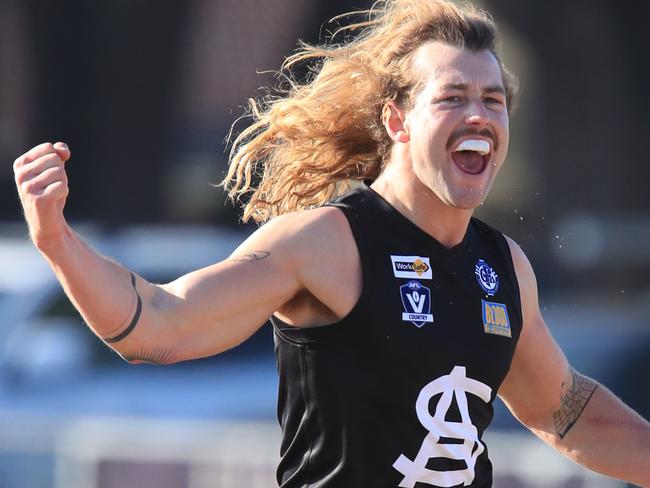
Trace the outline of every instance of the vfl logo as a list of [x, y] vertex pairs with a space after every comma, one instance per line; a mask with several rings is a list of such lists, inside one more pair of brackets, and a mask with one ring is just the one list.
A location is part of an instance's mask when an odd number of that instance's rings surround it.
[[479, 284], [484, 291], [489, 296], [494, 296], [497, 292], [499, 288], [499, 277], [492, 267], [480, 258], [475, 266], [475, 274]]
[[[476, 380], [466, 377], [466, 368], [462, 366], [455, 366], [450, 374], [434, 380], [422, 389], [416, 401], [416, 410], [419, 421], [429, 432], [425, 438], [415, 459], [411, 460], [402, 454], [392, 466], [405, 477], [398, 487], [413, 488], [417, 482], [438, 487], [452, 487], [460, 485], [468, 486], [474, 481], [476, 460], [484, 452], [484, 446], [478, 437], [478, 430], [472, 423], [469, 415], [466, 392], [481, 398], [487, 404], [490, 400], [492, 391], [490, 387]], [[466, 469], [447, 471], [430, 470], [426, 466], [431, 458], [442, 458], [465, 461]], [[455, 396], [462, 422], [451, 422], [444, 420]], [[442, 393], [432, 417], [429, 411], [429, 404], [432, 398]], [[460, 440], [461, 444], [457, 443], [453, 444], [439, 443], [441, 437]]]
[[432, 274], [430, 262], [430, 258], [417, 256], [403, 256], [391, 255], [392, 264], [394, 276], [398, 278], [417, 279], [432, 279]]
[[422, 327], [426, 322], [433, 323], [433, 316], [431, 313], [431, 294], [429, 289], [416, 281], [410, 281], [400, 287], [401, 300], [405, 310], [402, 314], [402, 320], [411, 322], [418, 327]]

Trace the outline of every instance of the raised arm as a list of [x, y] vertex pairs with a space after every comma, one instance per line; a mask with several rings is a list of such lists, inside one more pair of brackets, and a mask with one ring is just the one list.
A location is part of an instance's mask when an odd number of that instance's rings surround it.
[[338, 251], [328, 246], [327, 219], [322, 219], [320, 214], [329, 212], [339, 224], [343, 216], [333, 215], [331, 208], [279, 217], [258, 230], [224, 261], [188, 274], [166, 285], [154, 285], [133, 274], [118, 264], [97, 254], [76, 235], [64, 220], [63, 211], [68, 190], [64, 164], [71, 155], [64, 143], [39, 145], [16, 160], [14, 167], [17, 185], [32, 240], [52, 268], [67, 294], [94, 332], [127, 360], [134, 362], [168, 363], [215, 354], [239, 344], [257, 330], [271, 315], [300, 291], [307, 288], [326, 303], [332, 300], [327, 291], [319, 289], [313, 274], [318, 272], [318, 263], [327, 262], [316, 251], [316, 242], [324, 252], [336, 256]]
[[538, 303], [537, 283], [531, 265], [521, 249], [513, 242], [509, 241], [520, 288], [523, 318], [523, 328], [510, 371], [500, 389], [499, 394], [514, 415], [534, 433], [550, 445], [571, 459], [593, 470], [612, 477], [650, 487], [650, 424], [622, 402], [602, 385], [572, 369], [562, 351], [552, 337], [541, 315]]

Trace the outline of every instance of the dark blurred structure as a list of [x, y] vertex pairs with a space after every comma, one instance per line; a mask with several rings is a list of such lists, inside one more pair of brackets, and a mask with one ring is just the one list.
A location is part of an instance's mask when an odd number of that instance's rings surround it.
[[[111, 227], [134, 222], [184, 222], [236, 224], [239, 210], [225, 204], [222, 192], [209, 186], [222, 178], [226, 163], [224, 139], [232, 122], [242, 113], [248, 97], [262, 94], [257, 88], [276, 83], [271, 73], [255, 73], [276, 69], [295, 46], [298, 38], [317, 43], [328, 30], [320, 25], [338, 13], [371, 6], [370, 0], [305, 2], [301, 0], [197, 0], [158, 2], [152, 0], [38, 1], [1, 0], [0, 11], [0, 156], [6, 163], [0, 169], [0, 220], [18, 220], [20, 214], [9, 163], [27, 148], [42, 141], [66, 140], [74, 154], [70, 166], [71, 193], [66, 214], [72, 219], [92, 219]], [[650, 99], [646, 92], [648, 43], [642, 25], [650, 14], [650, 3], [638, 1], [622, 4], [606, 0], [559, 2], [485, 0], [481, 5], [491, 11], [501, 27], [505, 62], [520, 75], [522, 88], [519, 110], [513, 118], [510, 159], [480, 215], [518, 240], [533, 258], [543, 286], [556, 287], [578, 284], [587, 288], [639, 288], [650, 270], [650, 253], [639, 242], [650, 233], [647, 183], [650, 173], [644, 146], [650, 133]]]
[[[638, 0], [624, 3], [605, 0], [560, 2], [486, 0], [486, 5], [506, 32], [514, 34], [514, 40], [525, 47], [527, 72], [522, 74], [522, 105], [513, 122], [514, 140], [524, 135], [527, 146], [525, 153], [531, 171], [523, 180], [533, 179], [533, 185], [521, 183], [528, 188], [522, 203], [529, 218], [523, 225], [512, 225], [512, 234], [547, 258], [549, 251], [559, 255], [560, 262], [573, 261], [567, 270], [580, 276], [558, 276], [548, 280], [550, 284], [576, 284], [600, 287], [606, 281], [619, 283], [623, 286], [647, 286], [646, 274], [650, 269], [647, 252], [638, 244], [646, 239], [650, 222], [648, 182], [650, 178], [650, 167], [645, 149], [650, 136], [650, 97], [647, 93], [646, 81], [650, 75], [646, 54], [650, 44], [645, 27], [650, 14], [650, 3]], [[543, 217], [547, 225], [541, 227], [549, 236], [531, 230]], [[517, 117], [525, 117], [526, 133], [521, 135]], [[535, 244], [540, 239], [545, 246], [549, 239], [559, 241], [549, 249]], [[554, 267], [550, 270], [557, 275], [558, 269]]]
[[76, 164], [70, 165], [71, 185], [69, 216], [86, 219], [99, 219], [109, 225], [117, 225], [125, 221], [159, 220], [165, 216], [160, 213], [162, 178], [170, 160], [172, 135], [170, 131], [172, 75], [178, 70], [180, 32], [185, 18], [185, 2], [175, 1], [155, 3], [144, 1], [127, 2], [67, 0], [63, 2], [45, 1], [29, 1], [22, 7], [32, 55], [32, 87], [31, 116], [28, 121], [28, 146], [40, 141], [66, 140], [74, 152]]

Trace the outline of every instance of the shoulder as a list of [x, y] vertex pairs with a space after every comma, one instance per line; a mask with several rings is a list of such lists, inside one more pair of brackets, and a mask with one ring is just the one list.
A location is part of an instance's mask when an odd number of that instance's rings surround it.
[[356, 249], [347, 219], [341, 210], [335, 207], [320, 207], [314, 209], [290, 213], [279, 216], [266, 223], [251, 235], [235, 253], [268, 252], [273, 254], [273, 260], [280, 266], [290, 269], [295, 273], [302, 274], [305, 269], [319, 268], [325, 263], [334, 266], [339, 262], [355, 258]]
[[[308, 292], [309, 304], [318, 302], [334, 313], [335, 317], [341, 317], [347, 314], [354, 304], [361, 288], [360, 279], [360, 257], [346, 217], [337, 207], [323, 207], [316, 209], [288, 214], [277, 217], [260, 228], [237, 251], [249, 255], [262, 251], [267, 258], [267, 265], [272, 267], [278, 277], [295, 283], [296, 297], [302, 291]], [[324, 318], [314, 313], [314, 307], [310, 305], [302, 307], [297, 313], [295, 306], [289, 309], [284, 309], [283, 313], [293, 324], [302, 325], [323, 322]]]
[[535, 280], [535, 285], [536, 283], [533, 269], [530, 261], [518, 243], [508, 236], [504, 234], [504, 237], [508, 245], [512, 257], [513, 265], [519, 279], [523, 279], [526, 281]]
[[538, 292], [538, 287], [536, 277], [530, 261], [520, 246], [511, 238], [504, 234], [504, 237], [510, 250], [514, 268], [519, 286], [522, 305], [522, 310], [525, 322], [527, 317], [535, 317], [539, 315]]
[[277, 217], [263, 225], [255, 233], [267, 239], [284, 242], [286, 246], [293, 251], [297, 251], [304, 246], [318, 243], [325, 244], [334, 244], [342, 234], [349, 230], [349, 225], [345, 216], [341, 210], [335, 207], [321, 207], [313, 209], [289, 213]]

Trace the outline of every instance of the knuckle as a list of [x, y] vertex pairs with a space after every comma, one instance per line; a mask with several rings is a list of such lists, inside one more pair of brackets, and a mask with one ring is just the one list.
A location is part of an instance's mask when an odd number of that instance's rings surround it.
[[62, 168], [58, 167], [53, 167], [55, 168], [51, 168], [48, 175], [51, 180], [52, 184], [53, 183], [57, 182], [66, 183], [66, 180], [67, 176]]
[[50, 197], [53, 201], [58, 200], [62, 198], [66, 198], [69, 193], [69, 189], [67, 185], [62, 182], [57, 182], [53, 189], [50, 193]]
[[19, 169], [23, 166], [25, 159], [25, 155], [22, 155], [15, 160], [13, 164], [13, 169], [15, 173], [19, 171]]
[[25, 194], [34, 194], [38, 191], [38, 186], [33, 180], [29, 180], [24, 182], [21, 184], [22, 189]]
[[45, 165], [53, 163], [56, 164], [59, 162], [60, 158], [54, 153], [49, 153], [44, 155], [40, 158], [39, 159], [37, 164]]
[[48, 162], [52, 163], [54, 166], [63, 170], [64, 166], [64, 162], [58, 154], [53, 154], [49, 156]]
[[14, 171], [15, 180], [18, 185], [20, 185], [24, 182], [25, 178], [25, 172], [23, 168], [19, 168]]
[[49, 166], [44, 169], [41, 174], [47, 177], [53, 178], [59, 177], [61, 173], [60, 167], [56, 166]]
[[34, 205], [37, 209], [41, 209], [48, 206], [51, 200], [48, 195], [42, 194], [37, 194], [39, 195], [34, 195], [32, 199]]

